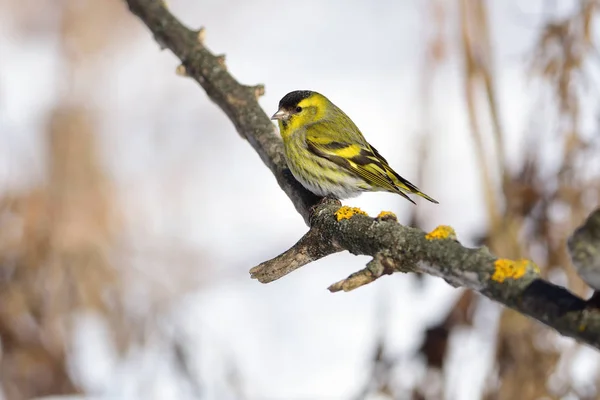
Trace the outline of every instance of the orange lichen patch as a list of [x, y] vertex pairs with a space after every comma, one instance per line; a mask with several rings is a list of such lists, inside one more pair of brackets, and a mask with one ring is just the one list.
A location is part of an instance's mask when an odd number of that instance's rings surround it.
[[382, 211], [377, 215], [376, 219], [385, 220], [390, 220], [397, 221], [397, 217], [393, 212], [389, 211]]
[[346, 206], [342, 206], [337, 210], [335, 214], [337, 221], [341, 221], [342, 220], [351, 218], [353, 216], [358, 214], [363, 215], [367, 215], [367, 213], [363, 211], [359, 208]]
[[524, 276], [530, 266], [536, 272], [540, 270], [534, 263], [527, 259], [523, 259], [515, 261], [507, 259], [499, 259], [494, 262], [495, 269], [494, 273], [491, 278], [491, 279], [500, 283], [504, 282], [507, 278], [514, 279], [518, 279]]
[[433, 230], [424, 237], [428, 240], [435, 240], [452, 239], [456, 239], [456, 233], [454, 229], [450, 226], [444, 225], [440, 225]]

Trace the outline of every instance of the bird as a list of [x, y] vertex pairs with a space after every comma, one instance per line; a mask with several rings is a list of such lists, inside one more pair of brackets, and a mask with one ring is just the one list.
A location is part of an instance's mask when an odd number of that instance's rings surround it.
[[422, 192], [413, 184], [394, 171], [383, 156], [371, 145], [366, 140], [357, 126], [343, 111], [322, 94], [309, 90], [296, 90], [287, 94], [280, 100], [277, 112], [270, 118], [277, 121], [282, 139], [287, 165], [295, 179], [311, 192], [318, 196], [335, 198], [340, 200], [355, 197], [364, 192], [381, 191], [395, 193], [416, 204], [407, 194], [413, 194], [424, 198], [433, 203], [438, 204], [436, 200]]

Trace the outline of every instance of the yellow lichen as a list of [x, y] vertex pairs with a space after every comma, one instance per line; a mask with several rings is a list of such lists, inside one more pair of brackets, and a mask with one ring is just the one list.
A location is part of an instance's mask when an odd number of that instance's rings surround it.
[[342, 206], [337, 210], [335, 214], [337, 221], [342, 221], [340, 220], [348, 219], [357, 214], [366, 215], [368, 214], [359, 208], [346, 206]]
[[392, 220], [397, 221], [397, 217], [393, 212], [389, 211], [381, 211], [377, 216], [376, 218], [382, 220]]
[[517, 260], [517, 261], [506, 259], [499, 259], [494, 263], [495, 269], [491, 279], [500, 283], [504, 282], [507, 278], [514, 279], [518, 279], [524, 276], [530, 266], [533, 268], [534, 272], [539, 271], [539, 269], [534, 263], [529, 260], [525, 259]]
[[433, 230], [424, 237], [428, 240], [433, 240], [452, 239], [456, 239], [456, 233], [451, 226], [444, 225], [440, 225]]

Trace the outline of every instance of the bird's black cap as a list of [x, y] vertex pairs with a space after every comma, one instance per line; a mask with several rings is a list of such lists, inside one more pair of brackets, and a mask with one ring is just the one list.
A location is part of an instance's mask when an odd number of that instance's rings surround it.
[[314, 93], [311, 91], [305, 90], [299, 91], [293, 91], [287, 94], [280, 100], [279, 105], [279, 109], [291, 109], [296, 107], [299, 102], [311, 96]]

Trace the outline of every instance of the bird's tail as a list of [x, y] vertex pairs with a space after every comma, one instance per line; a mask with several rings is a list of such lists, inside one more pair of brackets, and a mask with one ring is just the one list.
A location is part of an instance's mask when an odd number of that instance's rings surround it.
[[408, 199], [414, 203], [411, 199], [406, 196], [405, 193], [415, 194], [435, 204], [439, 204], [439, 202], [426, 194], [422, 192], [413, 184], [400, 176], [394, 171], [390, 167], [390, 170], [394, 176], [395, 186], [399, 194]]
[[412, 192], [415, 194], [435, 204], [439, 204], [440, 203], [436, 200], [432, 198], [426, 194], [420, 191], [415, 191], [417, 192]]
[[[418, 195], [435, 204], [439, 204], [437, 200], [434, 199], [422, 192], [412, 183], [402, 177], [391, 168], [387, 162], [376, 149], [371, 146], [370, 148], [373, 153], [374, 157], [368, 157], [371, 162], [376, 161], [376, 165], [385, 172], [388, 178], [388, 182], [393, 184], [394, 191], [402, 196], [414, 204], [416, 204], [413, 200], [406, 195], [406, 193]], [[385, 186], [389, 191], [389, 186], [385, 185]]]

